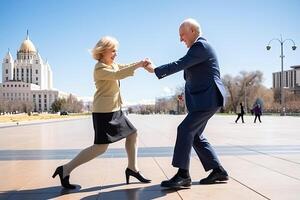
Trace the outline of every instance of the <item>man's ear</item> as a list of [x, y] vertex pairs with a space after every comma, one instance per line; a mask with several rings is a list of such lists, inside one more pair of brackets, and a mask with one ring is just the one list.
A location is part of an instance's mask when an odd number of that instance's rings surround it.
[[195, 31], [193, 27], [190, 28], [190, 29], [193, 34]]

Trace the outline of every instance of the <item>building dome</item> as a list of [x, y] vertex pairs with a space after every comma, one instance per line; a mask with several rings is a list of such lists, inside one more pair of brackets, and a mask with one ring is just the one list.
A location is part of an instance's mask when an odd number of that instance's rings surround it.
[[22, 52], [36, 52], [36, 48], [35, 47], [29, 38], [28, 36], [23, 42], [20, 47], [19, 51]]

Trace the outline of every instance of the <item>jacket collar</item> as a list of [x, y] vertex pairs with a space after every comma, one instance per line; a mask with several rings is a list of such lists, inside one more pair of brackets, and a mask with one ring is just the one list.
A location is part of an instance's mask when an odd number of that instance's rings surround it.
[[206, 40], [206, 39], [200, 36], [195, 40], [195, 42], [201, 40], [207, 41]]
[[195, 40], [195, 41], [192, 46], [197, 42], [201, 40], [207, 41], [206, 40], [206, 39], [200, 36]]

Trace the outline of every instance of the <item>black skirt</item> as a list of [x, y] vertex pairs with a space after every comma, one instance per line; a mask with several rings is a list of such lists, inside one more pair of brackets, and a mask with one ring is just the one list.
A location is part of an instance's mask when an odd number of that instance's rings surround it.
[[137, 130], [131, 123], [121, 110], [119, 111], [108, 113], [92, 113], [94, 130], [95, 132], [94, 144], [106, 144], [115, 142], [120, 140], [126, 137], [131, 134], [135, 133]]

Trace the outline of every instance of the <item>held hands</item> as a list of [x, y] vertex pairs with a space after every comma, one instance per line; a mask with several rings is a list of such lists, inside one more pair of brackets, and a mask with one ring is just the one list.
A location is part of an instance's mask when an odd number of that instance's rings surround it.
[[153, 63], [152, 63], [150, 59], [147, 58], [137, 63], [138, 66], [142, 67], [147, 71], [150, 73], [154, 73], [154, 69], [155, 67]]
[[152, 63], [150, 59], [147, 58], [144, 60], [145, 64], [144, 66], [143, 66], [145, 70], [149, 72], [150, 73], [154, 73], [154, 69], [155, 67], [153, 63]]

